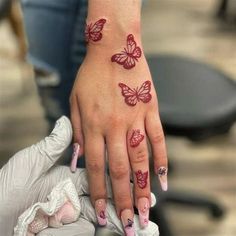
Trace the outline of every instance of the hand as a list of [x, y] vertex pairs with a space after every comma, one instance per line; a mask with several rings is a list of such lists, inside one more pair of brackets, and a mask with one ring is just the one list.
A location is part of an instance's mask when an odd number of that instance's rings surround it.
[[[150, 140], [153, 152], [155, 173], [159, 175], [163, 189], [167, 191], [167, 161], [164, 136], [158, 111], [158, 103], [156, 94], [146, 60], [143, 54], [135, 61], [135, 65], [127, 71], [122, 63], [116, 63], [112, 52], [119, 52], [120, 45], [126, 45], [127, 41], [133, 38], [136, 46], [142, 51], [140, 35], [139, 34], [126, 37], [118, 36], [117, 46], [107, 40], [103, 45], [102, 39], [98, 44], [89, 41], [87, 55], [78, 73], [71, 95], [71, 116], [74, 133], [74, 142], [80, 145], [80, 155], [84, 152], [86, 159], [86, 166], [88, 173], [91, 198], [92, 203], [95, 207], [98, 216], [106, 207], [106, 199], [107, 197], [105, 179], [105, 157], [107, 152], [110, 173], [117, 215], [121, 217], [124, 227], [133, 219], [133, 205], [129, 185], [131, 173], [133, 175], [134, 183], [134, 194], [135, 206], [138, 208], [140, 216], [140, 223], [143, 228], [147, 225], [150, 202], [150, 180], [147, 141]], [[105, 32], [105, 25], [104, 28], [104, 41], [106, 36], [112, 34], [109, 32]], [[98, 207], [98, 202], [102, 203]]]
[[[85, 169], [78, 169], [75, 174], [71, 174], [69, 167], [61, 166], [54, 166], [55, 162], [59, 159], [71, 141], [72, 137], [72, 131], [70, 122], [65, 116], [58, 120], [54, 129], [50, 135], [38, 143], [20, 151], [14, 155], [4, 167], [0, 171], [0, 223], [1, 235], [8, 236], [13, 235], [13, 229], [17, 222], [17, 218], [28, 208], [37, 202], [43, 202], [47, 201], [47, 196], [58, 183], [70, 177], [75, 186], [79, 196], [82, 208], [81, 213], [86, 221], [80, 219], [76, 222], [64, 228], [54, 229], [46, 229], [38, 235], [74, 235], [74, 233], [84, 235], [94, 235], [94, 226], [89, 222], [97, 223], [95, 213], [87, 197], [81, 197], [89, 194], [88, 183]], [[115, 211], [110, 199], [108, 206], [107, 219], [107, 227], [114, 230], [119, 234], [123, 233], [122, 227], [118, 218], [114, 217]], [[150, 226], [146, 231], [142, 231], [137, 225], [136, 229], [137, 235], [158, 235], [158, 227], [152, 222]], [[110, 190], [109, 180], [107, 180], [108, 185], [106, 189]], [[107, 196], [111, 198], [111, 191], [109, 191]]]

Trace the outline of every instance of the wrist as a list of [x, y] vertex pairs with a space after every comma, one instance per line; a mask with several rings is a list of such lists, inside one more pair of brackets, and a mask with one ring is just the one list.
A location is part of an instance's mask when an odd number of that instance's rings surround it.
[[87, 45], [87, 54], [95, 53], [99, 55], [110, 56], [111, 56], [115, 53], [123, 50], [127, 45], [127, 39], [128, 35], [133, 35], [135, 41], [137, 45], [141, 48], [142, 48], [141, 36], [139, 23], [135, 23], [134, 22], [133, 27], [129, 27], [129, 29], [121, 28], [117, 23], [116, 27], [115, 25], [110, 26], [108, 21], [106, 21], [106, 28], [105, 26], [102, 32], [102, 40], [101, 40], [97, 42], [90, 41]]
[[[100, 63], [113, 64], [110, 62], [115, 62], [123, 65], [125, 69], [130, 69], [134, 67], [139, 60], [142, 60], [143, 56], [141, 40], [141, 23], [140, 25], [141, 4], [141, 0], [121, 0], [117, 1], [111, 0], [89, 0], [88, 17], [87, 17], [85, 34], [87, 43], [87, 56], [96, 60], [100, 60]], [[128, 58], [124, 65], [125, 58]]]
[[125, 40], [129, 34], [133, 34], [138, 45], [141, 45], [141, 10], [141, 0], [121, 0], [117, 1], [111, 0], [89, 0], [88, 14], [86, 22], [87, 26], [88, 26], [94, 29], [93, 25], [99, 21], [103, 21], [102, 26], [102, 35], [100, 40], [92, 41], [94, 40], [89, 41], [88, 47], [88, 51], [95, 49], [98, 53], [101, 49], [102, 54], [107, 52], [121, 48], [123, 50], [125, 45], [122, 43], [127, 41]]

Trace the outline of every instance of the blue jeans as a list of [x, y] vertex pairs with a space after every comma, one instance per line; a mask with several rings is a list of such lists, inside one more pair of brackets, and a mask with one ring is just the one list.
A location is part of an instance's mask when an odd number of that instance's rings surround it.
[[61, 115], [65, 115], [69, 116], [69, 97], [77, 71], [82, 62], [86, 52], [84, 36], [84, 29], [87, 12], [87, 0], [21, 0], [23, 12], [25, 28], [29, 45], [28, 60], [34, 66], [36, 74], [36, 82], [41, 101], [45, 111], [45, 115], [51, 127], [55, 122]]
[[[77, 71], [83, 60], [86, 52], [86, 46], [84, 38], [84, 30], [87, 13], [87, 0], [21, 0], [24, 19], [24, 23], [29, 46], [28, 57], [29, 62], [34, 65], [35, 73], [35, 78], [38, 90], [45, 113], [45, 116], [49, 124], [50, 131], [58, 118], [63, 115], [70, 116], [69, 99], [70, 94], [76, 75]], [[60, 164], [69, 164], [71, 155], [72, 148], [68, 150]], [[79, 159], [78, 164], [80, 167], [84, 167], [84, 159]]]

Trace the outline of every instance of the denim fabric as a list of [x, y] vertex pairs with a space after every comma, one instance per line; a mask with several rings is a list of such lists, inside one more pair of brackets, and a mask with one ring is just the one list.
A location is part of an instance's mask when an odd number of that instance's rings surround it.
[[[84, 30], [87, 13], [87, 0], [21, 0], [25, 29], [29, 46], [28, 56], [27, 54], [28, 61], [35, 67], [35, 78], [42, 105], [45, 111], [45, 116], [49, 124], [50, 131], [58, 118], [63, 115], [70, 116], [69, 101], [70, 94], [76, 75], [77, 71], [83, 60], [86, 52], [86, 46], [84, 38]], [[59, 161], [59, 164], [69, 164], [72, 151], [72, 147], [64, 155], [63, 160]], [[82, 167], [86, 166], [83, 158], [78, 161], [78, 165]]]
[[[87, 12], [87, 0], [21, 0], [22, 5], [25, 28], [29, 45], [28, 59], [30, 63], [34, 65], [36, 73], [36, 81], [42, 104], [45, 110], [45, 114], [50, 124], [52, 126], [61, 115], [65, 115], [69, 116], [69, 97], [77, 71], [83, 60], [86, 50], [84, 36], [84, 29]], [[42, 71], [46, 73], [38, 73], [37, 71]]]

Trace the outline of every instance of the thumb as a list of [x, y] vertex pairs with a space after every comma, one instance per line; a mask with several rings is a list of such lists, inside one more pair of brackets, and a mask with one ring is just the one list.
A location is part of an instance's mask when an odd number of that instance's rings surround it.
[[22, 150], [15, 154], [1, 170], [0, 173], [0, 179], [4, 178], [5, 186], [18, 186], [18, 188], [23, 187], [27, 184], [27, 189], [30, 184], [47, 172], [61, 156], [64, 150], [67, 148], [71, 141], [72, 137], [72, 130], [70, 122], [68, 118], [62, 116], [56, 123], [55, 127], [49, 136], [42, 140], [36, 144]]
[[33, 150], [31, 151], [35, 152], [31, 154], [35, 156], [36, 157], [40, 157], [41, 159], [41, 163], [44, 163], [44, 170], [46, 171], [60, 158], [62, 154], [69, 145], [71, 143], [72, 135], [72, 129], [70, 121], [67, 117], [63, 116], [61, 118], [57, 120], [54, 128], [50, 135], [35, 145], [32, 146]]

